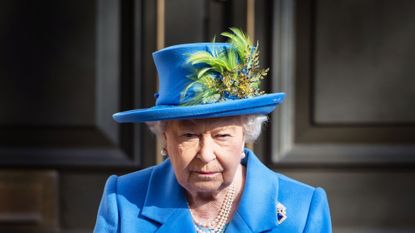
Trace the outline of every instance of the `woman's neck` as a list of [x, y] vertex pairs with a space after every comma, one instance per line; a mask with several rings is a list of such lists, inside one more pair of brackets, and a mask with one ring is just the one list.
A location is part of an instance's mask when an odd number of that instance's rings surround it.
[[232, 217], [238, 206], [243, 190], [245, 179], [245, 167], [241, 165], [237, 170], [234, 178], [232, 184], [225, 188], [217, 192], [213, 193], [203, 193], [205, 192], [193, 193], [187, 192], [188, 202], [189, 200], [189, 206], [192, 212], [194, 218], [198, 220], [203, 222], [207, 222], [211, 221], [216, 218], [222, 206], [227, 194], [230, 192], [233, 187], [235, 194], [233, 197], [233, 201], [231, 209], [228, 220], [232, 219]]

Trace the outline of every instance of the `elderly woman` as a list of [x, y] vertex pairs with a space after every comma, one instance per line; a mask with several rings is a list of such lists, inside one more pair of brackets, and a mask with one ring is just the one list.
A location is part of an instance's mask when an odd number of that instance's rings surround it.
[[179, 45], [166, 48], [153, 54], [159, 75], [160, 87], [155, 107], [128, 111], [115, 114], [114, 119], [119, 122], [146, 122], [162, 143], [162, 154], [168, 158], [159, 165], [119, 177], [111, 176], [107, 181], [99, 209], [94, 233], [185, 232], [271, 232], [288, 233], [306, 232], [310, 233], [331, 232], [331, 223], [327, 199], [323, 189], [309, 186], [274, 172], [265, 167], [250, 150], [244, 148], [245, 143], [254, 142], [260, 133], [262, 124], [267, 120], [266, 114], [270, 113], [285, 98], [283, 93], [265, 94], [259, 90], [259, 83], [268, 71], [259, 68], [257, 47], [253, 47], [247, 37], [239, 30], [232, 28], [232, 33], [222, 33], [229, 38], [228, 43], [200, 43]]

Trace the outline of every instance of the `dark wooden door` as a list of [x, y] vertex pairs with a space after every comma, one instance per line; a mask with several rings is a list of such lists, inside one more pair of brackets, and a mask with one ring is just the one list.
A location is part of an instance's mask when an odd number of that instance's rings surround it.
[[[245, 14], [246, 2], [220, 1], [177, 1], [130, 0], [122, 1], [106, 0], [86, 1], [44, 0], [38, 1], [14, 0], [0, 2], [0, 216], [0, 232], [91, 232], [105, 180], [111, 174], [122, 174], [156, 164], [156, 141], [143, 124], [116, 124], [111, 117], [113, 113], [124, 110], [151, 106], [154, 102], [153, 96], [157, 88], [156, 76], [151, 54], [159, 48], [157, 41], [163, 41], [162, 46], [185, 42], [205, 41], [232, 25], [245, 27]], [[166, 10], [162, 16], [157, 9], [163, 4]], [[159, 29], [165, 31], [165, 36], [158, 34]], [[164, 25], [156, 23], [165, 17]]]

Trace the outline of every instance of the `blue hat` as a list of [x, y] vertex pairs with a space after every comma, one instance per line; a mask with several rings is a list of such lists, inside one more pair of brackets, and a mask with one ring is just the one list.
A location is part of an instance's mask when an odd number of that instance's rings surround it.
[[171, 46], [153, 53], [153, 58], [158, 71], [159, 83], [159, 92], [155, 94], [156, 100], [155, 106], [144, 109], [138, 109], [120, 112], [113, 115], [114, 120], [121, 123], [128, 122], [142, 122], [181, 119], [192, 119], [222, 117], [251, 114], [267, 114], [273, 111], [277, 105], [283, 101], [285, 94], [281, 93], [264, 94], [259, 88], [260, 80], [266, 76], [268, 69], [259, 69], [258, 46], [254, 47], [243, 33], [237, 29], [231, 28], [233, 33], [221, 33], [228, 38], [230, 43], [196, 43]]

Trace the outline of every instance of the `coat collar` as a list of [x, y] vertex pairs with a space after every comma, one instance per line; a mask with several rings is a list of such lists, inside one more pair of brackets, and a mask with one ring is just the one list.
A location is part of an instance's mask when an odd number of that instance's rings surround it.
[[[260, 232], [269, 230], [277, 226], [276, 217], [276, 205], [278, 198], [278, 180], [273, 172], [260, 162], [253, 152], [247, 149], [245, 149], [246, 158], [241, 162], [247, 167], [246, 172], [246, 179], [243, 193], [237, 211], [237, 213], [246, 225], [250, 228], [252, 232]], [[233, 217], [235, 221], [239, 218]], [[242, 221], [236, 224], [243, 224]], [[232, 221], [229, 227], [233, 226]]]
[[[259, 232], [268, 230], [277, 226], [276, 219], [276, 207], [278, 191], [278, 180], [272, 172], [262, 164], [250, 150], [245, 149], [246, 158], [241, 163], [247, 167], [245, 187], [237, 210], [231, 222], [228, 227], [227, 232]], [[173, 169], [169, 160], [167, 160], [155, 168], [150, 179], [146, 197], [141, 215], [163, 224], [156, 232], [174, 232], [178, 229], [194, 229], [193, 224], [183, 189], [177, 182]]]

